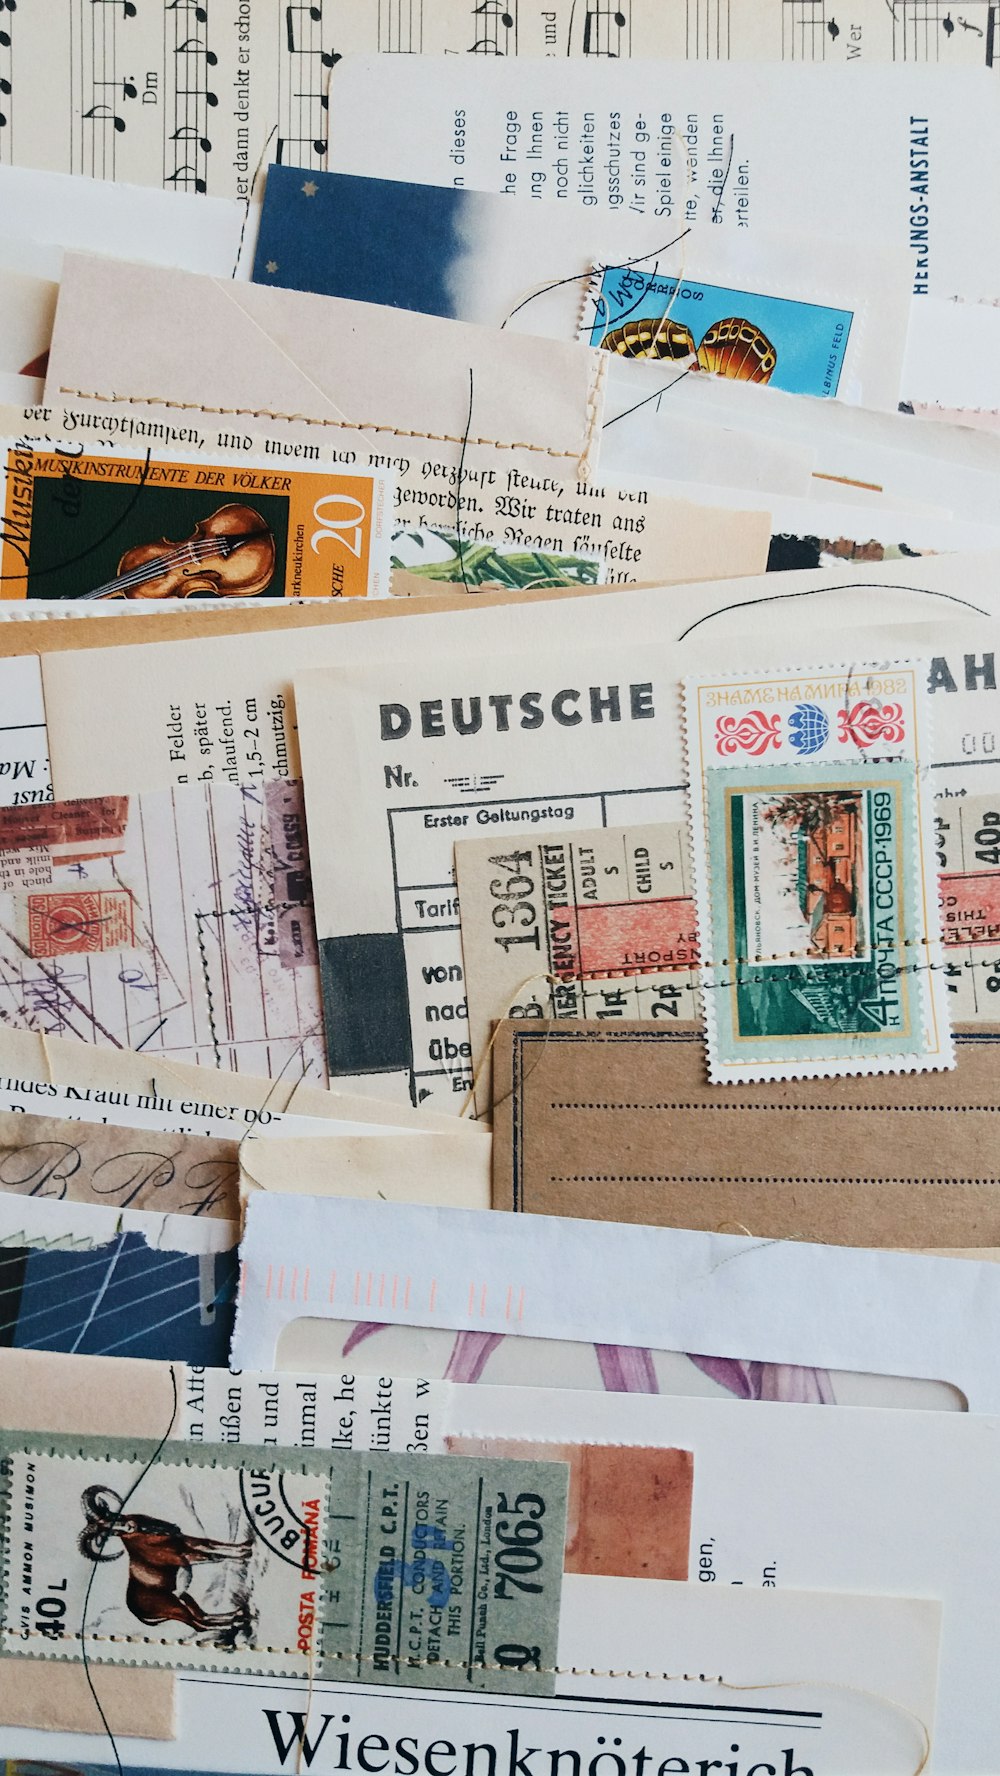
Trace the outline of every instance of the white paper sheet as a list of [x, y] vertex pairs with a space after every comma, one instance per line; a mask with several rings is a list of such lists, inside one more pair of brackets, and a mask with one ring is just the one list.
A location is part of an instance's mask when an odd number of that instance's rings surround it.
[[[1000, 236], [990, 206], [1000, 203], [985, 182], [972, 191], [967, 143], [974, 140], [980, 165], [990, 166], [1000, 153], [1000, 129], [992, 75], [984, 69], [896, 67], [755, 67], [752, 80], [738, 63], [525, 61], [512, 70], [500, 59], [441, 58], [421, 65], [362, 56], [339, 63], [330, 80], [330, 157], [339, 170], [603, 205], [663, 219], [667, 232], [700, 219], [735, 231], [757, 227], [808, 231], [815, 223], [819, 179], [824, 225], [831, 239], [869, 236], [909, 251], [913, 293], [988, 299], [1000, 294]], [[377, 109], [409, 118], [404, 160], [390, 134], [373, 134], [367, 124]]]
[[[939, 1606], [933, 1601], [799, 1591], [702, 1589], [693, 1585], [566, 1574], [559, 1638], [559, 1695], [551, 1701], [496, 1698], [486, 1705], [461, 1694], [318, 1682], [309, 1686], [206, 1675], [178, 1680], [180, 1737], [174, 1742], [123, 1741], [128, 1757], [148, 1767], [213, 1770], [238, 1768], [245, 1773], [295, 1769], [297, 1757], [322, 1776], [350, 1758], [408, 1776], [537, 1776], [577, 1767], [593, 1776], [660, 1769], [661, 1776], [721, 1767], [745, 1776], [911, 1776], [932, 1731]], [[95, 1757], [96, 1742], [54, 1733], [45, 1737], [46, 1755], [63, 1761]], [[12, 1729], [5, 1737], [10, 1754], [37, 1755], [38, 1737]]]
[[[283, 1200], [259, 1193], [248, 1200], [242, 1253], [245, 1279], [233, 1344], [233, 1363], [244, 1368], [273, 1368], [283, 1328], [301, 1318], [365, 1318], [373, 1287], [379, 1302], [375, 1316], [393, 1323], [659, 1348], [944, 1381], [961, 1389], [974, 1413], [1000, 1412], [1000, 1381], [993, 1358], [1000, 1335], [1000, 1269], [992, 1264], [867, 1249], [832, 1247], [549, 1217], [303, 1197], [291, 1228]], [[291, 1295], [292, 1271], [309, 1283]], [[281, 1265], [289, 1282], [282, 1290], [274, 1285]]]
[[40, 664], [36, 656], [20, 656], [0, 659], [0, 805], [12, 806], [52, 800], [44, 701]]

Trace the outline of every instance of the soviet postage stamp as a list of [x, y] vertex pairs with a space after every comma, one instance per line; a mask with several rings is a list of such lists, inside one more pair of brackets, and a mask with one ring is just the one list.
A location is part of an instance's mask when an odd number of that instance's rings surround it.
[[568, 1468], [560, 1458], [507, 1460], [345, 1451], [323, 1452], [0, 1433], [0, 1652], [25, 1656], [204, 1670], [521, 1694], [553, 1694], [567, 1518]]
[[598, 267], [591, 281], [581, 332], [587, 343], [623, 356], [675, 362], [678, 368], [771, 385], [791, 392], [820, 397], [836, 397], [855, 318], [850, 310], [665, 275], [638, 265]]
[[918, 661], [885, 665], [708, 677], [686, 681], [685, 700], [690, 768], [690, 809], [710, 1071], [716, 1081], [928, 1069], [954, 1064], [943, 966], [924, 669]]

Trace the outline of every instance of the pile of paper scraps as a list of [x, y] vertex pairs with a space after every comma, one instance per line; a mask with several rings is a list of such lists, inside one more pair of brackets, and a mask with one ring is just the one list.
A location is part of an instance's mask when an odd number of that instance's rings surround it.
[[996, 1], [770, 0], [337, 0], [0, 0], [0, 1776], [1000, 1776], [1000, 1150], [1000, 98]]

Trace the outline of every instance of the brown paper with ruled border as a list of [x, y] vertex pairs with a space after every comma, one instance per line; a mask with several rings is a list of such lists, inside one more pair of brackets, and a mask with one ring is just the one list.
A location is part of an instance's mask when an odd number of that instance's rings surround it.
[[[51, 1352], [0, 1350], [0, 1428], [15, 1430], [161, 1438], [171, 1419], [173, 1393], [168, 1364], [125, 1358], [77, 1355], [53, 1359]], [[0, 1657], [0, 1725], [32, 1729], [106, 1735], [82, 1665], [58, 1661]], [[173, 1672], [143, 1668], [101, 1666], [94, 1679], [109, 1728], [116, 1736], [166, 1740], [175, 1738], [175, 1678]], [[178, 1364], [178, 1386], [183, 1387], [184, 1368]], [[94, 1761], [110, 1762], [103, 1754]]]
[[494, 1046], [493, 1207], [498, 1209], [842, 1244], [911, 1248], [979, 1248], [1000, 1246], [1000, 1031], [957, 1028], [957, 1069], [932, 1073], [779, 1081], [734, 1086], [708, 1083], [701, 1026], [512, 1019], [499, 1026]]

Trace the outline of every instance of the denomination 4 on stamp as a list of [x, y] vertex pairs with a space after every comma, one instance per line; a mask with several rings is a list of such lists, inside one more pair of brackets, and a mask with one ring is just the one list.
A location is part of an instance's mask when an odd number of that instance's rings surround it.
[[933, 813], [929, 800], [926, 671], [918, 662], [881, 666], [696, 679], [685, 685], [691, 772], [690, 806], [711, 1077], [718, 1080], [920, 1069], [953, 1065], [945, 980], [942, 967]]

